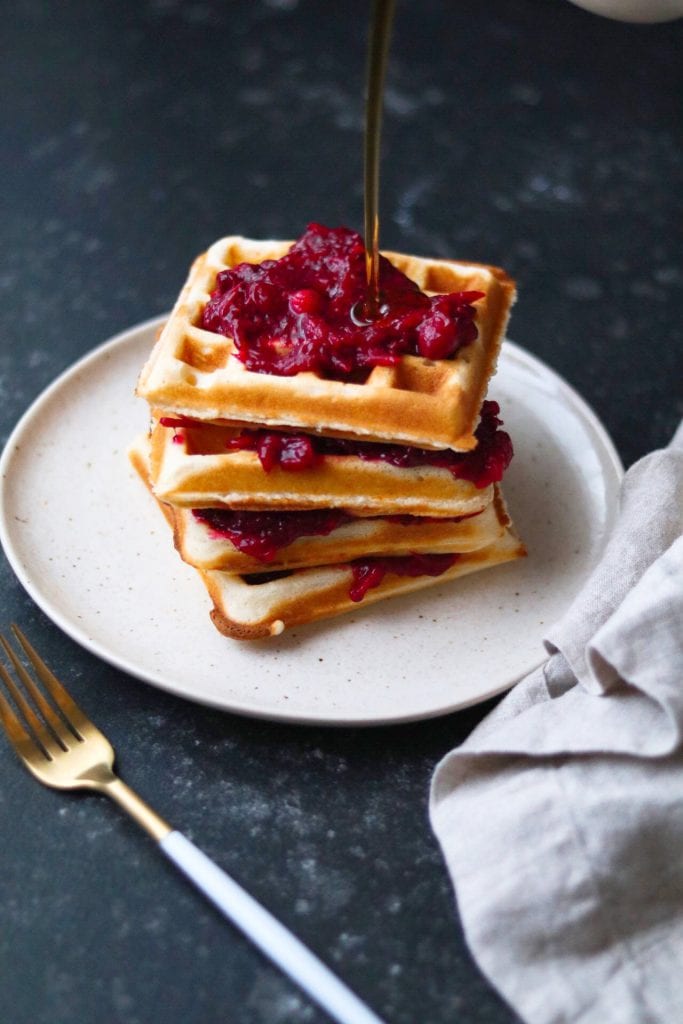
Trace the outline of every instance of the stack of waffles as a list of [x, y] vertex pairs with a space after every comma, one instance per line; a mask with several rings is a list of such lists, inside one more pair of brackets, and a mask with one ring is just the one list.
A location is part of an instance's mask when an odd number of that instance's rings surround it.
[[243, 640], [279, 634], [287, 627], [337, 615], [388, 597], [443, 582], [520, 557], [525, 551], [511, 524], [498, 481], [511, 455], [510, 440], [500, 428], [497, 404], [484, 401], [514, 297], [513, 282], [497, 268], [387, 253], [389, 260], [429, 295], [456, 292], [483, 293], [476, 301], [476, 338], [443, 360], [404, 354], [390, 365], [376, 365], [361, 379], [333, 379], [310, 370], [284, 375], [247, 368], [232, 338], [207, 329], [203, 315], [222, 272], [240, 265], [276, 260], [288, 253], [291, 243], [259, 242], [233, 236], [219, 240], [197, 260], [141, 374], [136, 392], [150, 404], [151, 430], [132, 445], [131, 459], [170, 522], [179, 556], [200, 573], [213, 603], [212, 621], [223, 634]]

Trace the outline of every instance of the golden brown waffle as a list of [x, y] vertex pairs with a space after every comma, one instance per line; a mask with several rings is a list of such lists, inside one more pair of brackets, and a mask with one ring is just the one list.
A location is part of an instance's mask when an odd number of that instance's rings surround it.
[[235, 432], [234, 428], [204, 425], [176, 429], [162, 426], [157, 422], [152, 432], [152, 458], [155, 495], [162, 501], [184, 508], [228, 507], [238, 509], [310, 509], [339, 508], [359, 516], [406, 514], [421, 516], [459, 516], [473, 514], [485, 508], [493, 498], [493, 486], [478, 489], [471, 482], [455, 479], [448, 469], [428, 466], [401, 468], [376, 460], [371, 461], [348, 455], [327, 455], [311, 470], [287, 471], [278, 466], [265, 473], [256, 453], [243, 450], [226, 451], [226, 442]]
[[[471, 573], [522, 557], [527, 553], [511, 526], [501, 497], [497, 494], [493, 507], [503, 531], [491, 544], [461, 554], [453, 565], [440, 576], [403, 577], [388, 573], [378, 587], [368, 591], [361, 603], [353, 602], [349, 596], [353, 570], [347, 565], [319, 566], [296, 569], [277, 579], [250, 574], [239, 574], [216, 570], [199, 571], [214, 605], [211, 617], [217, 629], [225, 635], [237, 639], [256, 639], [279, 634], [288, 627], [339, 615], [386, 598], [446, 582]], [[130, 453], [131, 461], [147, 485], [150, 486], [148, 453], [144, 440], [135, 444]], [[158, 504], [172, 528], [174, 524], [174, 509], [159, 500]]]
[[308, 371], [289, 377], [251, 372], [235, 357], [233, 341], [197, 326], [219, 271], [240, 263], [277, 259], [287, 252], [292, 242], [260, 242], [233, 236], [221, 239], [195, 261], [178, 300], [139, 378], [137, 393], [163, 412], [210, 421], [223, 420], [235, 423], [259, 423], [270, 427], [289, 426], [326, 434], [396, 442], [414, 446], [470, 450], [477, 445], [474, 436], [480, 408], [497, 359], [515, 292], [514, 282], [498, 267], [386, 253], [389, 259], [427, 293], [481, 290], [486, 296], [476, 303], [479, 337], [450, 359], [432, 361], [416, 356], [403, 356], [395, 367], [375, 367], [364, 384], [326, 380]]
[[184, 561], [198, 569], [218, 569], [234, 573], [258, 573], [278, 569], [289, 569], [341, 563], [369, 555], [406, 555], [412, 553], [445, 553], [471, 551], [491, 543], [501, 535], [509, 521], [501, 504], [494, 500], [482, 513], [460, 520], [419, 520], [406, 524], [385, 518], [365, 518], [343, 524], [326, 535], [301, 537], [279, 550], [275, 558], [266, 564], [238, 550], [228, 539], [212, 533], [209, 527], [195, 518], [191, 511], [171, 508], [176, 548]]
[[225, 635], [238, 639], [253, 639], [280, 634], [287, 628], [355, 610], [389, 597], [448, 582], [471, 573], [522, 557], [526, 552], [517, 537], [508, 528], [503, 535], [491, 545], [460, 555], [455, 563], [440, 576], [403, 577], [388, 573], [377, 587], [368, 591], [361, 603], [354, 602], [348, 597], [353, 578], [350, 566], [323, 566], [296, 570], [280, 578], [258, 583], [259, 576], [238, 575], [217, 571], [201, 573], [214, 605], [211, 617], [217, 629]]
[[[184, 561], [196, 568], [204, 570], [218, 569], [235, 573], [259, 573], [272, 569], [307, 567], [348, 561], [370, 554], [408, 554], [414, 552], [440, 553], [470, 551], [493, 543], [511, 523], [500, 489], [496, 485], [494, 500], [481, 512], [457, 521], [446, 519], [428, 520], [412, 517], [402, 517], [400, 522], [385, 517], [356, 519], [340, 526], [327, 535], [302, 537], [279, 550], [275, 559], [266, 564], [238, 550], [228, 539], [215, 534], [205, 523], [196, 520], [191, 510], [165, 505], [166, 513], [174, 533], [175, 546]], [[142, 435], [130, 449], [130, 460], [150, 489], [149, 439]], [[405, 522], [406, 518], [415, 518], [415, 522]]]

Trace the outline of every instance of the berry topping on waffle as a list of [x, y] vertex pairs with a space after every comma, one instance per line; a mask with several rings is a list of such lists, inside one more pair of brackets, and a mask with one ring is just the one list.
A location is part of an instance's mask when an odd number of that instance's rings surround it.
[[382, 305], [377, 318], [369, 321], [354, 315], [366, 294], [360, 237], [348, 229], [325, 229], [315, 225], [297, 242], [259, 242], [233, 235], [219, 240], [195, 261], [174, 308], [140, 376], [137, 392], [162, 416], [187, 417], [213, 423], [245, 425], [465, 452], [477, 447], [474, 431], [497, 360], [516, 286], [504, 271], [493, 266], [385, 252], [381, 264]]
[[369, 590], [379, 586], [388, 572], [398, 576], [418, 577], [422, 576], [439, 577], [459, 559], [456, 553], [447, 554], [416, 554], [399, 557], [374, 557], [358, 560], [350, 564], [353, 582], [349, 590], [349, 598], [356, 603], [362, 601]]
[[[399, 467], [433, 466], [448, 469], [454, 478], [471, 481], [479, 489], [501, 480], [513, 456], [512, 442], [507, 432], [499, 429], [503, 422], [499, 417], [500, 407], [495, 401], [486, 401], [482, 407], [480, 424], [475, 432], [478, 447], [471, 452], [457, 453], [449, 449], [439, 451], [387, 444], [301, 434], [290, 434], [265, 430], [244, 430], [226, 442], [227, 450], [256, 452], [265, 472], [269, 472], [277, 466], [287, 471], [300, 471], [312, 469], [325, 455], [344, 455], [355, 456], [365, 461], [381, 461]], [[161, 425], [175, 427], [187, 425], [187, 421], [178, 421], [165, 417], [160, 420]]]
[[325, 536], [343, 524], [351, 521], [352, 517], [340, 510], [303, 510], [295, 512], [256, 512], [221, 509], [194, 509], [193, 516], [208, 527], [213, 537], [225, 537], [240, 551], [264, 563], [272, 562], [281, 548], [289, 545], [301, 537]]
[[288, 377], [307, 370], [328, 379], [363, 381], [370, 367], [395, 365], [403, 355], [417, 355], [432, 359], [447, 359], [478, 337], [473, 303], [485, 297], [482, 291], [460, 291], [430, 297], [385, 257], [380, 258], [380, 309], [377, 317], [368, 322], [358, 322], [353, 311], [362, 306], [367, 290], [364, 245], [360, 235], [346, 228], [331, 229], [314, 223], [282, 258], [254, 264], [244, 262], [218, 273], [211, 297], [202, 311], [201, 327], [234, 339], [236, 357], [251, 371]]

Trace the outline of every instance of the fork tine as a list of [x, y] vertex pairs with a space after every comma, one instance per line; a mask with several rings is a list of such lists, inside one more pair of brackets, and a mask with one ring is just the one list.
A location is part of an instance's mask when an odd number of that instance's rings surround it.
[[[36, 744], [32, 738], [26, 731], [9, 703], [2, 692], [0, 690], [0, 719], [11, 742], [17, 751], [21, 754], [22, 749], [35, 748]], [[42, 753], [47, 756], [43, 749]]]
[[26, 692], [30, 696], [42, 715], [44, 720], [62, 748], [67, 749], [69, 741], [73, 742], [73, 736], [66, 731], [65, 720], [58, 716], [40, 688], [36, 683], [17, 656], [14, 650], [7, 640], [5, 636], [0, 634], [0, 643], [11, 662], [17, 675], [21, 681]]
[[4, 665], [0, 662], [0, 676], [17, 707], [23, 715], [30, 732], [26, 731], [5, 696], [0, 691], [0, 716], [8, 736], [18, 752], [23, 756], [25, 752], [38, 750], [48, 760], [53, 759], [49, 749], [55, 750], [56, 743], [45, 727], [40, 721], [15, 684]]
[[18, 626], [12, 622], [11, 630], [21, 645], [27, 657], [51, 695], [65, 721], [74, 735], [79, 740], [83, 739], [82, 730], [91, 725], [90, 721], [38, 654]]

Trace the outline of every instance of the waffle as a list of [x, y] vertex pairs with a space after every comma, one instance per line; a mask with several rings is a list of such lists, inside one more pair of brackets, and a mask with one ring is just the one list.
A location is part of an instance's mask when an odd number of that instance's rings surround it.
[[228, 507], [238, 509], [310, 509], [339, 508], [358, 516], [408, 514], [418, 516], [452, 517], [474, 514], [483, 510], [493, 499], [493, 486], [478, 489], [472, 482], [455, 479], [448, 469], [430, 466], [402, 468], [377, 460], [370, 461], [349, 455], [328, 455], [311, 470], [288, 471], [278, 466], [265, 473], [256, 453], [243, 450], [226, 451], [226, 441], [235, 432], [234, 428], [206, 425], [176, 429], [161, 426], [157, 421], [152, 432], [152, 453], [154, 493], [162, 501], [185, 508]]
[[218, 569], [234, 573], [259, 573], [273, 569], [287, 569], [334, 564], [372, 555], [404, 555], [412, 553], [444, 553], [472, 551], [490, 544], [501, 535], [509, 522], [502, 502], [494, 499], [482, 513], [460, 520], [419, 520], [406, 524], [382, 517], [353, 520], [338, 527], [326, 535], [305, 536], [280, 549], [274, 559], [266, 564], [238, 550], [229, 539], [220, 536], [194, 517], [190, 511], [171, 508], [175, 545], [183, 560], [196, 568], [205, 570]]
[[218, 272], [239, 263], [277, 259], [287, 252], [292, 242], [260, 242], [234, 236], [220, 239], [195, 261], [174, 308], [139, 378], [137, 393], [162, 412], [204, 420], [294, 427], [325, 434], [427, 447], [469, 451], [477, 445], [474, 436], [480, 408], [493, 372], [515, 294], [514, 282], [498, 267], [388, 253], [384, 254], [427, 293], [479, 290], [486, 295], [476, 303], [479, 338], [458, 351], [453, 358], [433, 361], [417, 356], [403, 356], [395, 366], [374, 367], [364, 384], [328, 380], [308, 371], [287, 377], [249, 371], [235, 356], [232, 340], [199, 328], [202, 310], [212, 292]]
[[224, 635], [238, 639], [253, 639], [280, 634], [287, 628], [325, 618], [333, 617], [390, 597], [445, 583], [480, 570], [522, 557], [525, 553], [523, 546], [511, 530], [507, 528], [503, 535], [491, 545], [460, 555], [455, 563], [440, 576], [405, 577], [387, 574], [379, 585], [368, 592], [360, 604], [350, 600], [349, 591], [352, 581], [352, 571], [349, 565], [312, 567], [296, 570], [282, 577], [261, 582], [259, 576], [237, 575], [219, 571], [201, 573], [214, 606], [210, 616], [215, 626]]
[[[353, 572], [347, 563], [296, 568], [275, 579], [262, 572], [263, 566], [259, 565], [260, 573], [230, 572], [216, 569], [198, 570], [214, 605], [210, 614], [216, 628], [225, 635], [237, 639], [255, 639], [277, 635], [288, 627], [342, 614], [360, 606], [348, 596]], [[456, 562], [440, 576], [403, 577], [388, 573], [378, 586], [368, 591], [361, 604], [367, 605], [386, 598], [441, 583], [524, 556], [526, 552], [511, 526], [500, 492], [496, 487], [496, 497], [484, 514], [494, 517], [498, 526], [496, 539], [480, 547], [460, 553]], [[148, 441], [144, 438], [135, 443], [129, 454], [133, 465], [151, 490], [149, 451]], [[187, 515], [158, 500], [156, 501], [172, 529], [176, 529], [178, 515]], [[391, 553], [400, 553], [395, 546]], [[304, 540], [306, 547], [312, 542]]]

